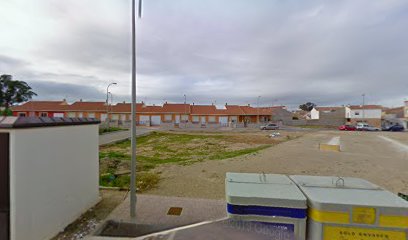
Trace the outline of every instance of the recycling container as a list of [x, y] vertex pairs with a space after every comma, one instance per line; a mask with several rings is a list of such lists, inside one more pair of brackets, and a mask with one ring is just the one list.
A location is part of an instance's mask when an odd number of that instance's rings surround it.
[[226, 173], [226, 189], [227, 211], [229, 217], [236, 220], [266, 223], [265, 227], [269, 228], [272, 239], [287, 240], [301, 240], [305, 239], [305, 235], [307, 211], [307, 202], [306, 198], [296, 185], [287, 176], [274, 174], [234, 173]]
[[308, 199], [308, 216], [307, 239], [314, 240], [407, 240], [408, 226], [408, 202], [374, 184], [362, 179], [345, 177], [335, 177], [301, 176], [289, 176], [299, 187]]

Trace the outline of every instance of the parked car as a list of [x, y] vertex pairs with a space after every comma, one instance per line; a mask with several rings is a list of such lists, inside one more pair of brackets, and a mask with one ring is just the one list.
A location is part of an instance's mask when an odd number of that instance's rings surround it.
[[273, 123], [270, 123], [264, 126], [261, 126], [260, 129], [263, 130], [275, 130], [279, 129], [279, 126], [278, 125]]
[[388, 126], [383, 128], [382, 130], [385, 131], [391, 131], [395, 132], [400, 131], [404, 131], [404, 127], [402, 125], [396, 124], [394, 125]]
[[366, 124], [368, 123], [357, 123], [356, 130], [359, 131], [379, 131], [382, 129]]
[[343, 125], [339, 126], [339, 127], [338, 129], [342, 131], [355, 131], [356, 129], [356, 127], [355, 126], [346, 124], [347, 125]]

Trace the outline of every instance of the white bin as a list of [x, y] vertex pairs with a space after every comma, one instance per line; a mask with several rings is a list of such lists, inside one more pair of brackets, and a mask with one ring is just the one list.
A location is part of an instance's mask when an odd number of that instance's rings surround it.
[[300, 188], [308, 199], [308, 217], [307, 240], [407, 240], [408, 218], [408, 202], [370, 182], [356, 178], [325, 177], [311, 176], [289, 176]]
[[276, 229], [275, 233], [271, 239], [284, 240], [304, 240], [305, 236], [307, 207], [306, 198], [295, 184], [286, 175], [264, 174], [238, 173], [226, 173], [226, 188], [227, 210], [228, 216], [235, 220], [258, 222], [266, 223], [270, 229]]

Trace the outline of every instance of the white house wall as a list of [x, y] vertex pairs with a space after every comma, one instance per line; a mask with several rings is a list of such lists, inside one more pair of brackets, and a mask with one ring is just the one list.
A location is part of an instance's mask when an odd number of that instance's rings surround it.
[[[380, 109], [352, 109], [350, 118], [360, 119], [364, 118], [375, 119], [381, 119], [382, 115], [382, 110]], [[359, 113], [359, 115], [356, 115], [356, 113]], [[364, 114], [363, 112], [364, 110]]]
[[319, 111], [314, 108], [310, 111], [311, 117], [311, 119], [319, 119]]
[[27, 129], [10, 130], [10, 152], [11, 220], [11, 239], [16, 240], [39, 239], [48, 239], [57, 234], [99, 200], [98, 151], [98, 125], [83, 125], [79, 126], [46, 127]]

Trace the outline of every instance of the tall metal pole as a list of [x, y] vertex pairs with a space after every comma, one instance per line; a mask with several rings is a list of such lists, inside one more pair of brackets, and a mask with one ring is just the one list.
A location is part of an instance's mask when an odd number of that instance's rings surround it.
[[257, 121], [258, 125], [260, 121], [259, 110], [259, 101], [261, 96], [258, 96], [257, 103]]
[[364, 108], [365, 104], [365, 94], [362, 94], [363, 99], [362, 108], [362, 114], [363, 122], [365, 122], [365, 106]]
[[[136, 219], [136, 203], [137, 199], [136, 194], [136, 138], [136, 7], [135, 0], [132, 0], [132, 85], [131, 83], [132, 91], [132, 98], [131, 111], [132, 115], [131, 128], [131, 166], [130, 199], [130, 215], [132, 219]], [[142, 10], [142, 0], [139, 0], [139, 6], [138, 17], [141, 18]]]
[[[185, 112], [184, 113], [184, 117], [187, 116], [187, 107], [186, 103], [187, 105], [186, 100], [186, 94], [184, 94], [184, 105], [185, 103], [184, 108]], [[187, 125], [188, 116], [187, 119], [184, 120], [184, 123], [186, 129]]]

